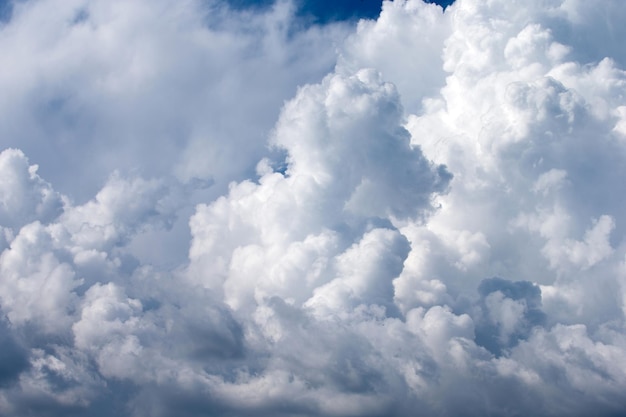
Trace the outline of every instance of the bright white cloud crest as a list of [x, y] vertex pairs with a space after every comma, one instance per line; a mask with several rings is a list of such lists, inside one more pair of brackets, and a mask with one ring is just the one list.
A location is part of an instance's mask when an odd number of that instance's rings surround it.
[[12, 16], [0, 26], [1, 68], [0, 165], [0, 415], [190, 416], [209, 415], [404, 416], [499, 416], [618, 415], [626, 411], [626, 246], [626, 193], [626, 82], [622, 2], [459, 0], [446, 10], [420, 0], [385, 2], [378, 20], [298, 28], [290, 2], [255, 11], [234, 11], [216, 2], [29, 1], [14, 3]]

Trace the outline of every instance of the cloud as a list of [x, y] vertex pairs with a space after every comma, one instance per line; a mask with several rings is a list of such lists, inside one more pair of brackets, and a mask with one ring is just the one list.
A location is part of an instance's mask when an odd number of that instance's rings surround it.
[[542, 326], [545, 321], [545, 315], [541, 308], [542, 301], [540, 288], [532, 283], [527, 281], [512, 282], [498, 278], [490, 278], [482, 281], [478, 289], [481, 298], [479, 315], [477, 315], [479, 327], [476, 334], [476, 342], [496, 354], [501, 354], [501, 349], [513, 346], [520, 340], [528, 339], [531, 329], [537, 326]]
[[533, 415], [617, 415], [624, 412], [625, 358], [626, 266], [624, 196], [626, 75], [620, 35], [625, 6], [616, 1], [531, 0], [522, 5], [504, 1], [459, 0], [445, 9], [419, 0], [385, 2], [378, 19], [305, 25], [289, 1], [262, 8], [232, 8], [214, 1], [101, 2], [16, 1], [0, 28], [0, 43], [11, 64], [1, 65], [0, 168], [0, 415], [198, 416], [205, 415], [407, 416], [419, 413], [438, 416]]
[[[48, 161], [42, 168], [48, 178], [79, 200], [88, 200], [113, 170], [128, 172], [134, 170], [148, 176], [174, 175], [185, 181], [195, 178], [225, 182], [246, 177], [264, 150], [264, 139], [275, 121], [283, 101], [294, 94], [298, 83], [319, 79], [332, 68], [334, 57], [333, 45], [348, 32], [342, 23], [298, 31], [291, 29], [293, 8], [283, 1], [259, 14], [231, 11], [218, 1], [173, 3], [169, 1], [130, 4], [95, 1], [72, 1], [61, 4], [51, 1], [15, 2], [11, 19], [3, 28], [0, 43], [12, 60], [4, 68], [0, 82], [5, 93], [2, 102], [2, 147], [20, 147], [31, 159]], [[82, 172], [82, 176], [70, 175], [69, 171]], [[316, 56], [313, 62], [305, 57]]]
[[[359, 259], [370, 255], [360, 254], [361, 245], [377, 259], [373, 264], [372, 285], [377, 285], [381, 266], [390, 273], [389, 284], [401, 267], [406, 251], [401, 243], [404, 238], [381, 231], [392, 227], [393, 219], [416, 218], [431, 209], [430, 199], [434, 193], [444, 191], [451, 176], [443, 167], [433, 165], [424, 158], [418, 148], [410, 148], [408, 134], [401, 124], [401, 110], [394, 87], [381, 81], [376, 73], [366, 70], [349, 77], [333, 75], [326, 78], [318, 85], [304, 87], [294, 99], [286, 105], [276, 127], [272, 143], [288, 152], [286, 173], [267, 172], [255, 183], [248, 181], [232, 186], [228, 195], [209, 205], [199, 206], [190, 223], [193, 238], [190, 253], [190, 274], [208, 288], [224, 293], [227, 301], [234, 308], [274, 295], [290, 298], [295, 294], [300, 302], [311, 296], [311, 291], [332, 279], [334, 258], [346, 249], [349, 244], [359, 242], [364, 228], [372, 229], [372, 239], [364, 235], [352, 252], [337, 260], [340, 275], [351, 275]], [[385, 253], [389, 244], [398, 260], [387, 260]], [[371, 249], [383, 235], [388, 242], [379, 249]], [[255, 282], [249, 281], [252, 271], [261, 271]], [[350, 285], [347, 278], [328, 285]], [[306, 284], [308, 291], [303, 288], [302, 275], [308, 269]], [[367, 267], [353, 278], [359, 282]], [[375, 292], [379, 290], [363, 288], [356, 291]], [[281, 255], [292, 254], [284, 262]], [[266, 169], [270, 164], [266, 162], [261, 165]]]
[[47, 183], [37, 174], [38, 165], [29, 165], [28, 160], [20, 150], [8, 149], [0, 153], [0, 169], [3, 173], [3, 179], [0, 190], [1, 206], [2, 210], [0, 214], [3, 228], [11, 228], [4, 233], [9, 233], [35, 220], [51, 220], [60, 214], [64, 203], [61, 196], [53, 190], [51, 186]]
[[29, 365], [28, 358], [24, 353], [23, 348], [20, 346], [11, 333], [5, 321], [0, 324], [2, 331], [0, 341], [0, 345], [2, 348], [2, 354], [0, 357], [0, 386], [5, 387], [10, 386], [17, 378]]

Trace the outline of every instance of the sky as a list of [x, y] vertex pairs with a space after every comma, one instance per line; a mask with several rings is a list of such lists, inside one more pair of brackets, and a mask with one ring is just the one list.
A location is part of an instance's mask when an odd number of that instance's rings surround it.
[[621, 0], [457, 0], [446, 7], [417, 0], [334, 2], [183, 0], [18, 0], [0, 2], [0, 416], [192, 417], [203, 416], [391, 416], [626, 416], [626, 158], [626, 3]]

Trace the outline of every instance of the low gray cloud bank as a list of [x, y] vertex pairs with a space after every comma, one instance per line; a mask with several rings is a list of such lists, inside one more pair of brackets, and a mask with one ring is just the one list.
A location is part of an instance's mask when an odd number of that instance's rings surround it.
[[234, 10], [212, 1], [29, 1], [13, 3], [12, 13], [0, 23], [0, 89], [0, 370], [0, 415], [47, 416], [562, 416], [612, 416], [626, 413], [626, 243], [626, 192], [626, 55], [623, 46], [626, 3], [619, 1], [530, 0], [525, 2], [458, 0], [446, 9], [417, 0], [385, 2], [378, 20], [299, 26], [293, 4], [284, 1], [267, 8]]

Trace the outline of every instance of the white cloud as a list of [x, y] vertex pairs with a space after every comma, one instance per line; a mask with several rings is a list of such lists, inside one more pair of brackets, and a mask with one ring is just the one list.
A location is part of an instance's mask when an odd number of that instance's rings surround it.
[[76, 296], [72, 291], [82, 282], [76, 276], [70, 265], [58, 259], [54, 251], [51, 239], [45, 227], [40, 222], [34, 222], [21, 229], [9, 248], [4, 250], [0, 258], [0, 268], [3, 278], [0, 288], [0, 298], [4, 312], [12, 325], [41, 324], [43, 333], [61, 331], [71, 323], [70, 316], [75, 307]]
[[7, 149], [0, 153], [0, 170], [3, 176], [0, 185], [0, 221], [3, 227], [8, 228], [15, 232], [21, 227], [34, 220], [51, 221], [60, 214], [64, 203], [61, 196], [53, 190], [51, 186], [47, 183], [37, 174], [38, 166], [29, 164], [28, 160], [21, 151], [14, 149]]
[[13, 17], [0, 28], [0, 86], [5, 93], [0, 100], [0, 305], [0, 415], [212, 415], [409, 416], [419, 410], [428, 415], [616, 415], [625, 411], [626, 372], [618, 365], [626, 359], [625, 315], [626, 199], [622, 191], [625, 174], [626, 57], [620, 44], [626, 6], [620, 2], [460, 0], [446, 10], [417, 0], [385, 2], [379, 20], [302, 27], [288, 1], [263, 10], [234, 11], [215, 1], [148, 2], [30, 0], [13, 4]]
[[[147, 176], [175, 175], [185, 181], [197, 177], [203, 180], [211, 179], [226, 185], [231, 179], [243, 179], [264, 151], [264, 140], [276, 119], [283, 101], [293, 95], [299, 82], [320, 79], [334, 64], [334, 44], [345, 36], [347, 28], [340, 24], [300, 31], [292, 27], [291, 7], [284, 2], [260, 15], [230, 12], [218, 1], [148, 2], [70, 1], [60, 4], [55, 0], [15, 2], [11, 21], [1, 30], [0, 47], [5, 51], [0, 82], [4, 93], [0, 103], [2, 147], [20, 147], [31, 159], [47, 161], [42, 171], [62, 191], [82, 200], [89, 198], [111, 171], [117, 169], [125, 173], [134, 169]], [[81, 172], [80, 177], [69, 172]]]

